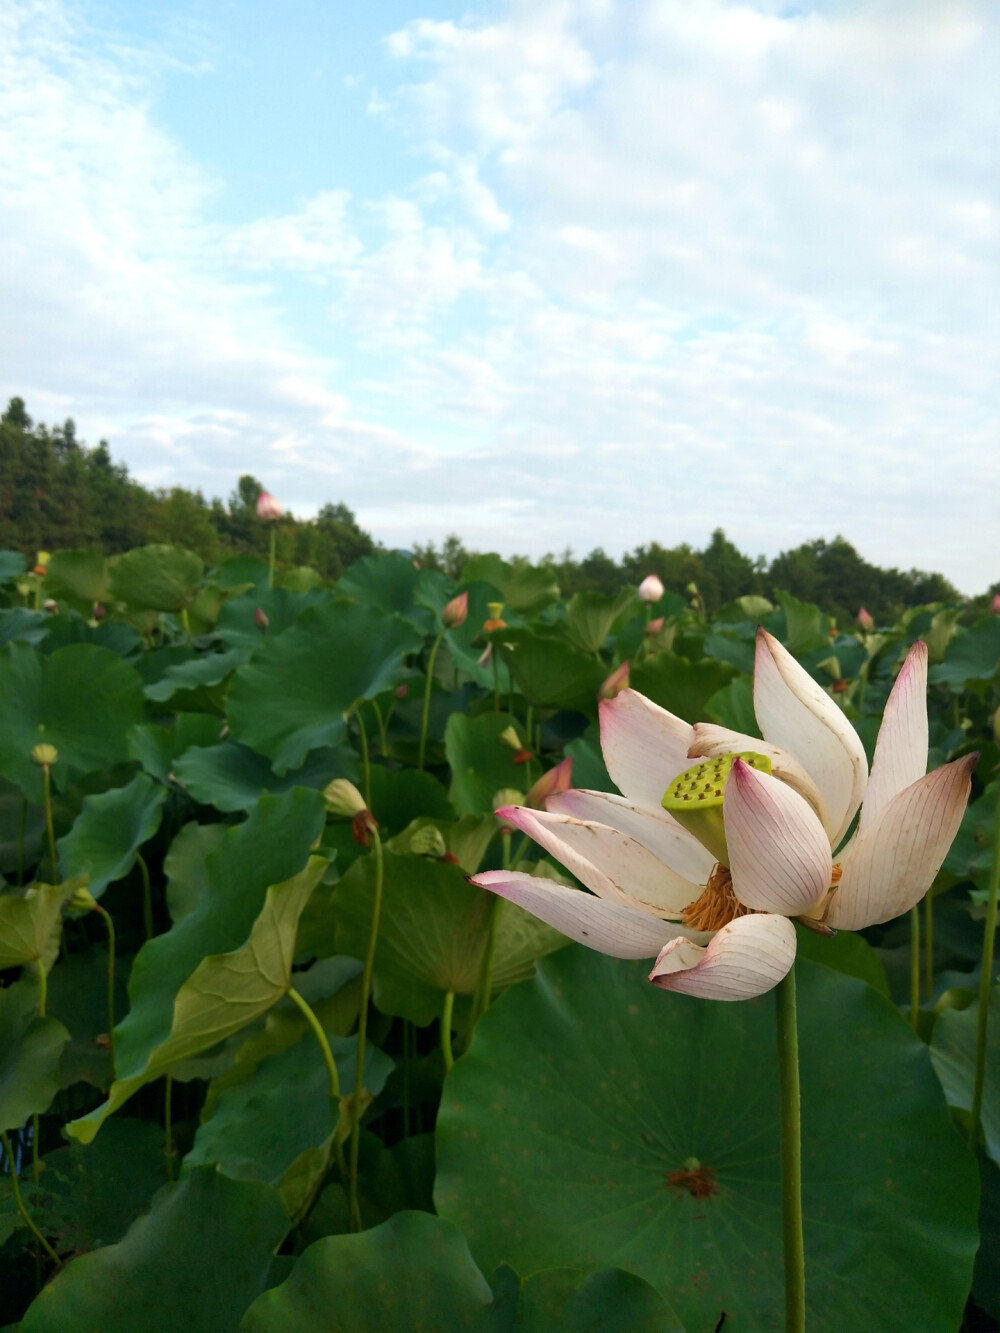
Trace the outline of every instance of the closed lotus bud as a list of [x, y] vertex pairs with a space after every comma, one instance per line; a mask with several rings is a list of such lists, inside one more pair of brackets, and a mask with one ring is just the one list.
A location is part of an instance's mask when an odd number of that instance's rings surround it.
[[267, 521], [272, 521], [281, 517], [283, 513], [283, 508], [280, 502], [266, 490], [262, 490], [257, 498], [256, 511], [258, 518]]
[[346, 817], [353, 817], [366, 810], [366, 804], [361, 794], [354, 784], [345, 779], [335, 779], [328, 784], [323, 793], [328, 812], [334, 815]]
[[468, 592], [463, 592], [447, 603], [442, 612], [442, 621], [447, 628], [455, 628], [460, 626], [465, 622], [468, 612]]
[[645, 627], [645, 634], [651, 637], [658, 635], [663, 629], [665, 622], [665, 617], [658, 617], [648, 622]]
[[857, 614], [857, 623], [861, 630], [865, 632], [870, 632], [874, 627], [874, 619], [865, 607], [861, 607]]
[[52, 614], [58, 613], [58, 604], [54, 599], [50, 598], [44, 601], [43, 606], [44, 610]]
[[97, 900], [93, 896], [87, 888], [78, 888], [69, 901], [68, 906], [70, 910], [77, 911], [94, 910], [98, 908]]
[[991, 605], [991, 612], [995, 615], [1000, 615], [1000, 592], [993, 594]]
[[638, 595], [643, 602], [650, 604], [660, 601], [664, 594], [664, 585], [656, 574], [650, 574], [643, 579], [639, 586]]
[[[500, 809], [508, 806], [523, 805], [525, 798], [524, 793], [518, 789], [506, 788], [494, 793], [491, 803], [495, 812]], [[506, 829], [513, 827], [501, 819], [501, 828]]]
[[433, 825], [427, 825], [418, 830], [410, 838], [410, 852], [416, 855], [428, 856], [438, 860], [444, 859], [447, 854], [447, 847], [439, 829]]
[[93, 606], [93, 619], [100, 621], [104, 619], [106, 615], [106, 608], [101, 602], [95, 602]]
[[500, 734], [498, 738], [501, 743], [516, 751], [522, 750], [522, 742], [516, 730], [513, 725], [508, 725]]
[[396, 687], [393, 692], [395, 698], [401, 700], [407, 696], [408, 692], [408, 684], [404, 682]]
[[258, 606], [255, 610], [254, 617], [255, 626], [262, 632], [266, 632], [269, 626], [269, 618], [262, 608]]
[[58, 761], [58, 751], [53, 745], [46, 743], [38, 743], [31, 751], [30, 756], [33, 762], [42, 767], [49, 767]]
[[599, 698], [609, 700], [614, 698], [623, 691], [629, 688], [629, 663], [627, 659], [613, 672], [607, 678], [600, 687]]
[[532, 808], [544, 809], [547, 797], [570, 790], [573, 758], [569, 756], [540, 777], [529, 790], [525, 799], [525, 804]]

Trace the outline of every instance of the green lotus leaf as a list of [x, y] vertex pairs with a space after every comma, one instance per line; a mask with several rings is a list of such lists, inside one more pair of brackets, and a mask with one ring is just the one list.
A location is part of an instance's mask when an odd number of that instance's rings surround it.
[[30, 1306], [21, 1324], [21, 1333], [164, 1333], [236, 1333], [243, 1312], [268, 1283], [274, 1252], [287, 1230], [286, 1216], [276, 1191], [258, 1182], [232, 1180], [211, 1168], [201, 1168], [177, 1184], [166, 1185], [156, 1194], [150, 1212], [136, 1221], [121, 1241], [82, 1256], [61, 1270]]
[[960, 693], [972, 681], [990, 681], [995, 677], [1000, 663], [1000, 618], [989, 615], [967, 629], [960, 629], [949, 642], [942, 662], [930, 668], [928, 675], [931, 683], [945, 683], [952, 693]]
[[[302, 592], [291, 592], [284, 588], [260, 588], [226, 602], [220, 611], [216, 629], [217, 636], [227, 649], [243, 649], [248, 655], [261, 647], [263, 643], [286, 632], [306, 607], [330, 600], [330, 593], [318, 589]], [[258, 610], [265, 615], [268, 623], [265, 632], [257, 623]]]
[[[452, 776], [450, 798], [458, 814], [493, 814], [495, 793], [505, 789], [526, 790], [528, 774], [525, 764], [515, 764], [515, 751], [499, 737], [512, 726], [520, 737], [524, 727], [507, 713], [486, 713], [474, 718], [462, 713], [453, 713], [448, 720], [445, 733], [445, 749]], [[535, 777], [539, 770], [535, 764]]]
[[[647, 984], [648, 963], [625, 963], [575, 947], [544, 960], [534, 981], [511, 989], [481, 1018], [472, 1046], [449, 1072], [437, 1124], [436, 1206], [468, 1235], [473, 1254], [486, 1272], [502, 1260], [528, 1271], [567, 1266], [592, 1271], [613, 1262], [644, 1277], [673, 1305], [688, 1329], [715, 1329], [722, 1318], [749, 1333], [768, 1333], [784, 1321], [777, 1067], [773, 996], [727, 1005], [664, 993]], [[976, 1163], [952, 1126], [926, 1050], [891, 1003], [859, 981], [803, 960], [797, 965], [803, 1120], [803, 1200], [810, 1333], [876, 1328], [885, 1333], [959, 1326], [978, 1244]]]
[[492, 631], [495, 651], [499, 651], [528, 702], [535, 706], [565, 708], [595, 712], [599, 687], [608, 673], [606, 665], [587, 655], [555, 633], [542, 636], [529, 628]]
[[498, 590], [505, 607], [520, 615], [528, 617], [533, 616], [559, 599], [560, 592], [555, 572], [547, 566], [533, 566], [524, 558], [517, 558], [511, 562], [504, 561], [500, 556], [491, 553], [472, 557], [462, 569], [462, 583], [479, 580], [489, 583]]
[[[971, 1112], [976, 1055], [979, 1006], [978, 1001], [963, 1009], [946, 1009], [936, 1017], [931, 1044], [931, 1056], [949, 1104], [965, 1112]], [[1000, 987], [995, 985], [990, 993], [986, 1062], [981, 1125], [986, 1149], [993, 1161], [1000, 1164]]]
[[419, 651], [423, 638], [409, 625], [374, 608], [345, 602], [327, 602], [306, 609], [288, 630], [259, 649], [252, 660], [238, 670], [229, 690], [228, 715], [233, 737], [271, 759], [278, 775], [300, 765], [310, 750], [338, 744], [346, 730], [345, 716], [360, 699], [372, 698], [391, 685], [406, 653]]
[[632, 687], [669, 711], [691, 723], [708, 720], [707, 708], [708, 700], [737, 674], [736, 668], [726, 663], [706, 658], [695, 663], [672, 653], [661, 653], [639, 662], [631, 672], [630, 682]]
[[159, 829], [167, 791], [144, 773], [139, 773], [125, 786], [84, 798], [83, 806], [70, 831], [56, 844], [63, 877], [84, 874], [88, 876], [87, 887], [94, 898], [100, 898], [108, 884], [126, 876], [135, 864], [136, 853]]
[[169, 728], [152, 723], [132, 727], [127, 736], [128, 755], [141, 764], [144, 769], [163, 784], [168, 782], [176, 760], [192, 746], [206, 747], [215, 744], [219, 739], [223, 724], [217, 716], [200, 712], [193, 713], [179, 712]]
[[342, 777], [358, 782], [361, 764], [355, 751], [345, 746], [327, 747], [310, 752], [302, 766], [277, 777], [268, 759], [242, 744], [228, 739], [210, 747], [191, 747], [174, 763], [174, 777], [195, 800], [225, 812], [250, 810], [265, 793], [284, 793], [297, 786], [322, 790], [333, 778]]
[[110, 579], [110, 596], [134, 608], [159, 612], [180, 612], [193, 604], [205, 573], [203, 561], [194, 553], [175, 546], [153, 544], [132, 550], [116, 558], [112, 563]]
[[46, 568], [44, 586], [46, 595], [61, 603], [66, 602], [90, 616], [94, 602], [102, 602], [106, 598], [108, 589], [108, 562], [100, 552], [80, 550], [64, 550], [53, 553]]
[[60, 884], [35, 883], [22, 892], [8, 892], [0, 894], [0, 968], [31, 965], [48, 973], [58, 954], [62, 927], [62, 909], [78, 888], [86, 887], [86, 876], [78, 876]]
[[25, 979], [0, 990], [0, 1131], [17, 1130], [34, 1114], [47, 1111], [60, 1086], [59, 1061], [63, 1050], [71, 1035], [62, 1024], [50, 1016], [39, 1016], [39, 987], [33, 980]]
[[612, 597], [592, 590], [576, 593], [569, 601], [564, 618], [559, 623], [559, 629], [575, 647], [586, 653], [594, 654], [601, 650], [616, 620], [630, 607], [636, 603], [636, 594], [632, 588], [624, 588]]
[[41, 803], [43, 786], [42, 771], [30, 758], [32, 749], [41, 742], [55, 746], [59, 756], [51, 771], [57, 787], [128, 759], [125, 733], [144, 718], [141, 681], [135, 671], [110, 650], [85, 644], [68, 646], [46, 657], [24, 643], [10, 643], [0, 654], [0, 772], [18, 785], [31, 801]]

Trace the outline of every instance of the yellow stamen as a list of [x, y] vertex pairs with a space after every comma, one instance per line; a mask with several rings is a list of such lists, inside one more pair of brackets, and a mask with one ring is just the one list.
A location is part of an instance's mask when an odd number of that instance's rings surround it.
[[733, 920], [748, 914], [753, 910], [740, 903], [733, 892], [731, 873], [727, 867], [717, 863], [712, 872], [705, 889], [700, 897], [683, 909], [681, 920], [684, 925], [699, 931], [716, 931]]

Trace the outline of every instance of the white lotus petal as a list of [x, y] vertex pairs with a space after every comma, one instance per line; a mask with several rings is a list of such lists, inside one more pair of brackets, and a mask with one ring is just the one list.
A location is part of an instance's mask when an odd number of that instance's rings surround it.
[[632, 803], [648, 807], [659, 806], [665, 791], [674, 777], [692, 765], [687, 755], [692, 736], [691, 726], [635, 691], [626, 689], [612, 700], [602, 701], [599, 706], [601, 745], [605, 763], [613, 782]]
[[859, 736], [838, 706], [774, 637], [761, 628], [757, 635], [754, 680], [754, 706], [757, 720], [765, 739], [792, 754], [809, 773], [822, 794], [827, 811], [831, 845], [836, 846], [858, 809], [867, 779], [867, 761]]
[[661, 988], [703, 998], [722, 1000], [744, 1000], [763, 994], [783, 979], [794, 963], [796, 944], [795, 927], [787, 917], [769, 914], [753, 914], [736, 919], [720, 929], [706, 947], [700, 947], [681, 937], [670, 941], [659, 954], [648, 979]]
[[758, 772], [742, 761], [736, 760], [724, 790], [723, 809], [733, 890], [740, 902], [756, 911], [795, 916], [809, 913], [831, 886], [832, 864], [827, 834], [810, 806], [797, 792], [773, 776]]
[[896, 795], [884, 808], [879, 818], [856, 836], [843, 866], [843, 876], [831, 902], [827, 923], [833, 927], [854, 930], [893, 919], [909, 910], [926, 894], [958, 830], [969, 795], [971, 775], [979, 756], [973, 753], [929, 773]]
[[887, 702], [878, 736], [869, 780], [865, 793], [859, 824], [860, 831], [868, 827], [894, 796], [926, 774], [928, 749], [927, 690], [927, 646], [919, 639], [912, 647], [897, 676]]
[[829, 834], [832, 833], [828, 811], [819, 789], [804, 767], [788, 752], [769, 742], [713, 724], [697, 723], [693, 726], [694, 739], [688, 753], [691, 758], [712, 758], [743, 751], [752, 751], [766, 756], [770, 760], [772, 774], [799, 793], [812, 807]]
[[541, 877], [501, 870], [485, 872], [472, 878], [471, 882], [517, 904], [575, 941], [614, 957], [636, 959], [655, 957], [666, 941], [677, 934], [679, 927], [643, 911], [605, 900]]
[[655, 809], [634, 805], [623, 797], [603, 792], [571, 789], [547, 798], [546, 808], [551, 811], [617, 828], [645, 846], [669, 867], [693, 885], [705, 885], [716, 860], [694, 836], [684, 829], [659, 806]]
[[626, 834], [608, 826], [563, 815], [514, 806], [501, 808], [496, 814], [524, 832], [563, 864], [597, 895], [605, 899], [645, 904], [658, 913], [676, 916], [699, 895], [700, 889], [674, 872], [645, 847]]

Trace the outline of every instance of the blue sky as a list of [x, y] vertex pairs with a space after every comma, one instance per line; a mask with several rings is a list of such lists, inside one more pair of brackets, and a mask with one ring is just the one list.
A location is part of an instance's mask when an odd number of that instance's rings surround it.
[[753, 556], [841, 532], [879, 564], [940, 569], [970, 593], [1000, 577], [998, 340], [1000, 211], [995, 163], [1000, 12], [989, 2], [905, 0], [790, 5], [761, 0], [495, 0], [477, 7], [405, 0], [363, 6], [310, 0], [147, 3], [141, 0], [3, 0], [0, 20], [0, 394], [21, 394], [37, 419], [74, 417], [85, 440], [104, 438], [147, 485], [185, 484], [224, 497], [248, 470], [300, 515], [341, 499], [389, 546], [459, 534], [473, 547], [532, 553], [600, 545], [613, 554], [651, 540], [702, 546], [717, 525]]

